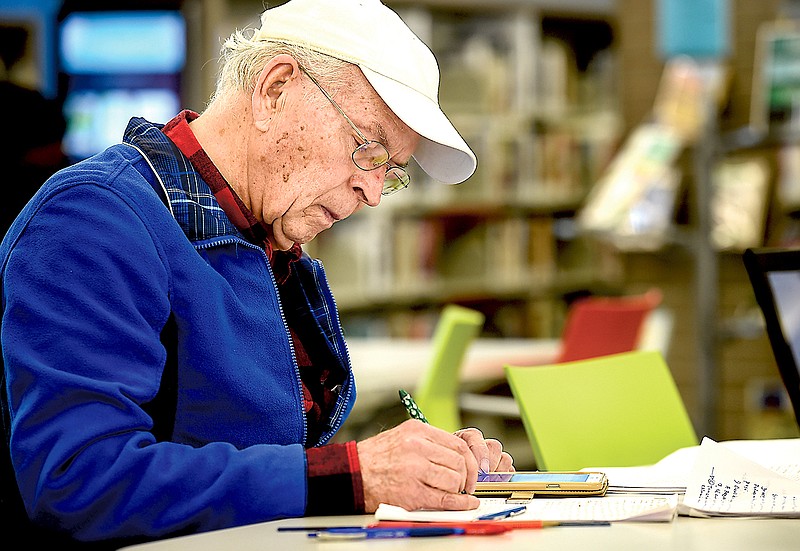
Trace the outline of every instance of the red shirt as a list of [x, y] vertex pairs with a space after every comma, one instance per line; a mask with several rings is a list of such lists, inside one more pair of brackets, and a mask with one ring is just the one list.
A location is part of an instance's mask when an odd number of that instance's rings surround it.
[[[300, 258], [303, 250], [297, 243], [288, 251], [274, 250], [268, 239], [271, 230], [255, 218], [253, 214], [244, 204], [207, 155], [189, 127], [189, 123], [200, 115], [185, 109], [161, 129], [188, 159], [209, 187], [223, 210], [232, 222], [249, 241], [263, 246], [270, 260], [278, 285], [284, 285], [292, 275], [291, 264]], [[362, 513], [364, 509], [364, 498], [360, 467], [355, 441], [342, 444], [331, 444], [306, 450], [308, 486], [308, 494], [306, 515]], [[290, 325], [290, 330], [303, 385], [304, 405], [309, 433], [317, 433], [321, 424], [326, 420], [336, 401], [336, 394], [325, 387], [324, 383], [329, 374], [327, 369], [315, 367], [300, 338]], [[320, 380], [314, 382], [310, 377]]]

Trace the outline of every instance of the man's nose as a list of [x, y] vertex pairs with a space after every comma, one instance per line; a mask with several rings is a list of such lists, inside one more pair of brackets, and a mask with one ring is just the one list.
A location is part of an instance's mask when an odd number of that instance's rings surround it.
[[381, 194], [386, 172], [386, 166], [367, 171], [361, 171], [353, 177], [353, 188], [359, 196], [362, 202], [372, 207], [378, 206], [382, 196]]

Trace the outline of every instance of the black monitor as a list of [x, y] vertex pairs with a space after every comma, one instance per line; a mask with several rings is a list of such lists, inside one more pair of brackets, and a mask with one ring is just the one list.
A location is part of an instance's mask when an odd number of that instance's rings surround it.
[[800, 425], [800, 249], [776, 248], [746, 249], [743, 257], [744, 263], [751, 282], [756, 299], [764, 317], [767, 333], [781, 377], [786, 388], [798, 425]]

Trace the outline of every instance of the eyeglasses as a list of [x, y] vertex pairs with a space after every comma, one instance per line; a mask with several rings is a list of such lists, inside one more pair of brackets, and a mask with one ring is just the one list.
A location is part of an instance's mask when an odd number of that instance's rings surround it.
[[353, 162], [357, 168], [366, 171], [371, 171], [387, 165], [382, 191], [382, 196], [387, 196], [407, 187], [410, 182], [410, 177], [405, 168], [389, 163], [389, 153], [385, 146], [379, 142], [367, 138], [355, 125], [336, 102], [304, 68], [300, 68], [344, 118], [363, 143], [356, 147], [351, 156]]

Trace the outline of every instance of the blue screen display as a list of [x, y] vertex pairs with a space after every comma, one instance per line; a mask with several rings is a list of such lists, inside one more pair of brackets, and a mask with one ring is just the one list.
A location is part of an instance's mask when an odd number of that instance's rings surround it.
[[79, 12], [68, 15], [62, 23], [60, 39], [60, 54], [62, 70], [67, 73], [87, 74], [104, 73], [170, 73], [180, 71], [185, 64], [186, 52], [186, 36], [185, 21], [179, 12], [159, 11], [124, 12]]
[[587, 473], [553, 473], [541, 472], [539, 473], [479, 473], [478, 478], [478, 482], [583, 482], [587, 480], [590, 475]]
[[800, 274], [794, 271], [778, 271], [767, 274], [772, 287], [779, 319], [786, 341], [792, 352], [796, 365], [800, 370], [800, 303], [797, 299], [800, 294]]

